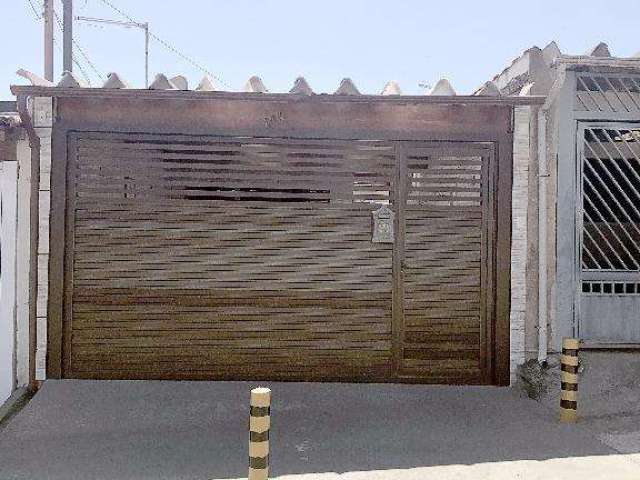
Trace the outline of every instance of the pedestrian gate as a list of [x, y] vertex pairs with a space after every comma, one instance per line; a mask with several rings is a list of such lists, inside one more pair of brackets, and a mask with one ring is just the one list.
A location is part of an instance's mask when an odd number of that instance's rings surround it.
[[583, 123], [579, 129], [578, 145], [581, 159], [580, 175], [582, 216], [579, 220], [581, 255], [581, 296], [579, 320], [579, 335], [590, 340], [608, 343], [640, 343], [640, 324], [637, 313], [640, 309], [640, 147], [640, 129], [634, 124], [596, 123]]

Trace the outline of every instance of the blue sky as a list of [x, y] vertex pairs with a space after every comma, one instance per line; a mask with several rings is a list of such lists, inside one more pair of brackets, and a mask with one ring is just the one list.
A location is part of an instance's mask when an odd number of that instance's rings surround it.
[[[470, 1], [366, 0], [189, 0], [160, 2], [156, 0], [107, 0], [139, 21], [148, 21], [154, 33], [222, 79], [225, 90], [240, 90], [250, 75], [259, 74], [270, 91], [287, 91], [297, 75], [304, 75], [316, 92], [333, 92], [343, 77], [350, 76], [363, 93], [379, 93], [388, 80], [397, 80], [405, 93], [416, 94], [424, 91], [418, 83], [432, 84], [445, 75], [459, 93], [468, 93], [501, 70], [525, 49], [533, 45], [543, 46], [555, 39], [564, 53], [582, 54], [601, 41], [607, 42], [615, 56], [631, 56], [640, 50], [638, 14], [629, 14], [629, 8], [606, 8], [603, 0]], [[9, 84], [24, 82], [14, 75], [18, 67], [42, 74], [42, 21], [37, 18], [30, 3], [39, 11], [42, 0], [2, 0], [1, 20], [4, 38], [0, 68], [0, 99], [11, 99]], [[113, 26], [100, 26], [76, 22], [74, 36], [102, 76], [111, 71], [119, 71], [132, 85], [143, 86], [143, 35], [141, 31]], [[151, 77], [160, 72], [186, 75], [192, 85], [196, 85], [204, 73], [152, 40], [150, 62]], [[124, 19], [101, 0], [75, 0], [75, 15], [115, 19]], [[78, 55], [93, 84], [101, 84], [97, 73]], [[62, 53], [56, 46], [56, 78], [60, 76]], [[61, 0], [55, 0], [61, 18]], [[61, 33], [56, 32], [61, 46]]]

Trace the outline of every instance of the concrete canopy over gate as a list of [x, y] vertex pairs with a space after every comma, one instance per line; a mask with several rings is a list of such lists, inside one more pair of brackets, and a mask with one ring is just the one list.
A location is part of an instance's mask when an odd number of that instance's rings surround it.
[[[404, 381], [507, 384], [509, 380], [509, 276], [512, 125], [514, 103], [538, 103], [537, 98], [326, 96], [18, 87], [17, 95], [54, 96], [56, 105], [53, 139], [48, 375], [52, 377], [113, 378], [239, 378]], [[372, 242], [371, 212], [385, 205], [395, 212], [395, 235], [391, 244]]]

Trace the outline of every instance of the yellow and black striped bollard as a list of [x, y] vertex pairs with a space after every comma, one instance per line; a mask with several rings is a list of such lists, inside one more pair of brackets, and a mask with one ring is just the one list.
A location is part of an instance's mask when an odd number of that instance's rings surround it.
[[248, 480], [268, 480], [269, 454], [270, 405], [271, 401], [271, 391], [267, 388], [256, 388], [251, 391], [250, 410], [250, 434], [249, 457], [249, 469]]
[[561, 389], [560, 412], [560, 421], [563, 423], [575, 423], [577, 420], [577, 402], [578, 388], [579, 348], [580, 340], [573, 338], [563, 338], [561, 362]]

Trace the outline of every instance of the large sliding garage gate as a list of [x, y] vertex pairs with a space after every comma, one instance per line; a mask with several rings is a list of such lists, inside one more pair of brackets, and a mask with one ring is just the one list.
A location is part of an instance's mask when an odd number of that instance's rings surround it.
[[286, 100], [240, 94], [180, 103], [175, 95], [165, 101], [160, 91], [153, 100], [58, 98], [58, 125], [54, 135], [54, 195], [52, 234], [52, 256], [52, 285], [59, 274], [61, 291], [52, 291], [49, 374], [69, 378], [151, 378], [400, 381], [506, 384], [509, 376], [509, 292], [511, 152], [511, 107], [496, 100], [472, 98], [467, 105], [420, 101]]

